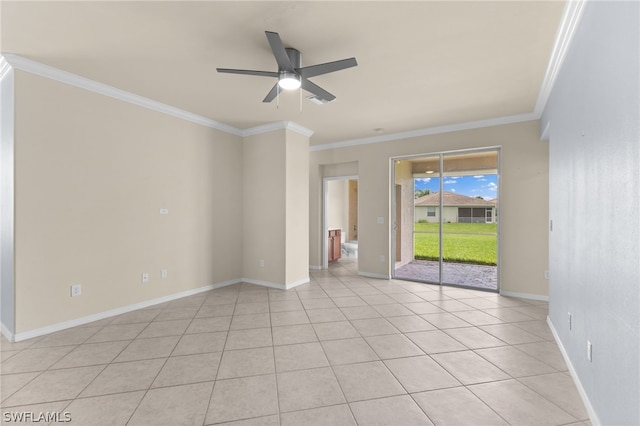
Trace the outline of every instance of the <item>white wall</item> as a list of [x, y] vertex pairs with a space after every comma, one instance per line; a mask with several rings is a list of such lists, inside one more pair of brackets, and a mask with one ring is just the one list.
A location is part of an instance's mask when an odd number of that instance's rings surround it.
[[0, 322], [5, 329], [5, 334], [13, 330], [15, 321], [14, 302], [15, 295], [14, 286], [14, 169], [14, 71], [5, 63], [6, 68], [2, 68], [3, 64], [0, 60], [0, 72], [2, 76], [0, 91], [0, 150], [0, 235], [1, 239], [0, 254], [0, 315]]
[[[550, 320], [588, 399], [594, 424], [619, 425], [640, 425], [640, 193], [640, 97], [639, 78], [640, 2], [586, 2], [582, 19], [544, 112], [544, 124], [550, 123], [550, 217], [553, 221], [553, 230], [549, 233], [550, 303]], [[593, 361], [589, 362], [586, 356], [587, 339], [593, 343]], [[568, 327], [567, 313], [572, 313], [572, 330]]]

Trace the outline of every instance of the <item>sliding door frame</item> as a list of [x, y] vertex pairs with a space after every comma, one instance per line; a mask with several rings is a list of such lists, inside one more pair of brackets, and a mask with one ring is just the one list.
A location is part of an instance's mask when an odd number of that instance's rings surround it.
[[[497, 201], [495, 214], [493, 220], [497, 220], [498, 214], [502, 201], [501, 193], [502, 189], [501, 177], [502, 159], [500, 146], [489, 146], [491, 147], [474, 148], [400, 156], [390, 158], [390, 206], [395, 204], [396, 196], [395, 182], [396, 170], [396, 162], [426, 157], [439, 157], [439, 169], [438, 173], [439, 183], [439, 204], [438, 208], [439, 216], [439, 278], [438, 282], [424, 282], [431, 284], [450, 286], [460, 288], [465, 288], [499, 293], [501, 286], [500, 278], [501, 224], [500, 220], [497, 221], [496, 233], [496, 259], [497, 289], [487, 289], [460, 284], [450, 283], [443, 282], [443, 238], [444, 210], [443, 206], [444, 190], [444, 160], [447, 155], [468, 154], [486, 152], [497, 152], [497, 168], [496, 172], [498, 189], [496, 196]], [[390, 238], [390, 253], [392, 253], [397, 244], [394, 227], [391, 227]], [[395, 257], [390, 256], [391, 277], [396, 280], [395, 271]], [[395, 224], [397, 219], [394, 207], [390, 209], [392, 219], [391, 223]], [[415, 246], [415, 240], [411, 242]]]

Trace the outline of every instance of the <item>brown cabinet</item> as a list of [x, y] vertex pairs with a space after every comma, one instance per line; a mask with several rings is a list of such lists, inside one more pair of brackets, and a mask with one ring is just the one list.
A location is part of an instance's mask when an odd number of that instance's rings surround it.
[[333, 230], [329, 230], [328, 243], [328, 261], [331, 262], [338, 260], [341, 256], [341, 229], [335, 229]]

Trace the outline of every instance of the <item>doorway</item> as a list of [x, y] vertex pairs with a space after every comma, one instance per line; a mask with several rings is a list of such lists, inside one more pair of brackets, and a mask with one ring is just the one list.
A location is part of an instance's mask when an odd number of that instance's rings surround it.
[[[395, 250], [409, 251], [411, 255], [396, 257], [393, 278], [492, 291], [499, 291], [498, 232], [500, 148], [487, 149], [447, 152], [394, 159], [393, 163], [395, 215], [393, 235]], [[411, 212], [411, 232], [404, 231], [398, 232], [397, 223], [403, 223], [406, 229], [406, 219], [401, 218]], [[413, 194], [409, 194], [397, 186], [405, 186], [412, 183]]]
[[359, 243], [358, 238], [358, 176], [344, 176], [344, 177], [323, 178], [323, 256], [323, 268], [344, 268], [351, 272], [357, 272]]

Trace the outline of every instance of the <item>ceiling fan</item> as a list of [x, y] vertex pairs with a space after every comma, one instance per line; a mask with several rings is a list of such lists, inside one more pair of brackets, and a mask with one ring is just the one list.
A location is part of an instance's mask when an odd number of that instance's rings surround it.
[[322, 103], [334, 101], [335, 96], [307, 79], [309, 78], [357, 66], [356, 58], [350, 58], [301, 68], [301, 53], [295, 48], [285, 48], [278, 33], [265, 31], [267, 38], [272, 50], [278, 66], [278, 72], [217, 68], [218, 72], [225, 73], [240, 74], [269, 77], [274, 77], [278, 80], [262, 102], [271, 102], [279, 93], [280, 89], [293, 90], [301, 87], [315, 96], [316, 100]]

